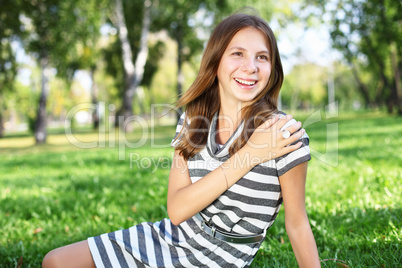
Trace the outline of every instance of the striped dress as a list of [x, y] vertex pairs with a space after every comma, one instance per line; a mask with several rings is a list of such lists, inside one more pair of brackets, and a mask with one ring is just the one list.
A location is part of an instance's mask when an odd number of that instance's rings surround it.
[[[89, 245], [92, 256], [97, 267], [246, 267], [250, 265], [262, 242], [247, 244], [237, 244], [221, 241], [204, 232], [201, 228], [201, 221], [195, 216], [176, 226], [168, 218], [154, 223], [150, 222], [142, 223], [127, 229], [88, 238]], [[304, 134], [302, 138], [303, 144], [301, 148], [289, 154], [256, 166], [235, 184], [226, 191], [210, 205], [200, 212], [204, 219], [210, 221], [217, 229], [238, 234], [266, 234], [267, 230], [273, 223], [279, 211], [282, 201], [281, 189], [278, 177], [300, 163], [310, 160], [308, 135]], [[207, 144], [203, 150], [188, 160], [188, 169], [193, 183], [200, 179], [219, 166], [229, 158], [228, 150], [233, 141], [242, 133], [243, 123], [238, 127], [232, 136], [223, 146], [219, 147], [215, 141], [218, 115], [216, 113], [210, 125]], [[183, 113], [176, 130], [176, 137], [183, 125], [185, 115]], [[177, 140], [171, 144], [174, 148], [179, 141]]]

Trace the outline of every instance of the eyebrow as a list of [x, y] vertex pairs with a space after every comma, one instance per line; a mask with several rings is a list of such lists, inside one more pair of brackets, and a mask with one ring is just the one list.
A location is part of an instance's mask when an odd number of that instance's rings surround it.
[[[246, 51], [246, 49], [242, 47], [236, 46], [229, 48], [229, 50], [237, 50]], [[267, 50], [263, 50], [256, 53], [265, 53], [269, 54], [269, 51]]]

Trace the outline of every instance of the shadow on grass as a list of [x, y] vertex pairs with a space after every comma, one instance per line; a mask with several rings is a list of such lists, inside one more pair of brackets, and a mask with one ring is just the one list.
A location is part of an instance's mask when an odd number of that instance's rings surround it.
[[399, 242], [400, 238], [398, 233], [401, 228], [402, 212], [402, 208], [379, 208], [381, 209], [367, 208], [363, 209], [355, 207], [344, 211], [340, 211], [334, 215], [327, 215], [315, 213], [310, 213], [310, 218], [315, 222], [313, 229], [319, 250], [322, 259], [335, 258], [347, 261], [350, 267], [396, 267], [401, 264], [402, 258]]
[[[402, 209], [398, 207], [394, 208], [389, 207], [377, 209], [370, 208], [364, 209], [355, 207], [348, 209], [340, 210], [335, 214], [325, 214], [315, 211], [309, 212], [309, 217], [321, 260], [326, 260], [321, 263], [322, 267], [399, 267], [402, 262], [402, 257], [400, 245], [400, 234], [402, 218]], [[297, 267], [297, 263], [284, 227], [284, 222], [283, 211], [281, 211], [277, 221], [267, 233], [267, 237], [258, 253], [252, 267], [256, 268], [265, 267]]]

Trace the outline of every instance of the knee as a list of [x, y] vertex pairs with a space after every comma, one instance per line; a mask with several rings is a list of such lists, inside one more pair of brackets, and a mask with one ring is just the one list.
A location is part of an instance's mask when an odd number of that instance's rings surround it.
[[46, 254], [42, 262], [42, 268], [57, 268], [61, 267], [60, 264], [59, 260], [59, 256], [58, 249], [54, 249]]

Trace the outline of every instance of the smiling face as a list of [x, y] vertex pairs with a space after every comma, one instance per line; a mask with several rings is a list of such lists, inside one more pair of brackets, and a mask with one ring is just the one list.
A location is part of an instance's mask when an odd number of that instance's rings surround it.
[[221, 105], [240, 105], [242, 107], [254, 99], [267, 85], [271, 72], [270, 55], [267, 42], [262, 32], [255, 28], [251, 27], [247, 27], [236, 33], [230, 42], [221, 58], [217, 72], [217, 76], [219, 85], [219, 90], [221, 101]]

